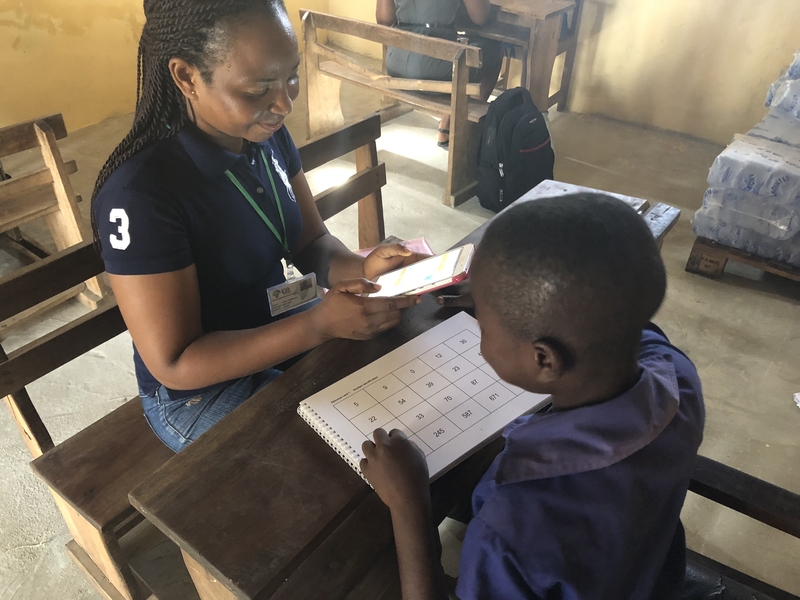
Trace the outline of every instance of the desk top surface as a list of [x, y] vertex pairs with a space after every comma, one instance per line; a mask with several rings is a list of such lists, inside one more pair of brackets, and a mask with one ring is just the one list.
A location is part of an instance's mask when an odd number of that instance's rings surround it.
[[539, 20], [545, 19], [572, 9], [576, 4], [575, 0], [491, 0], [492, 4], [499, 7], [503, 11], [523, 17]]

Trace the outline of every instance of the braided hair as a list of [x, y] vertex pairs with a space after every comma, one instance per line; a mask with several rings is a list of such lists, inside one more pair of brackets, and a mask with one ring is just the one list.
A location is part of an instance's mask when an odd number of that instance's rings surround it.
[[[136, 107], [134, 120], [131, 130], [111, 154], [100, 171], [92, 195], [93, 203], [104, 184], [117, 168], [147, 146], [175, 135], [189, 123], [194, 122], [193, 111], [172, 78], [169, 67], [170, 60], [175, 57], [181, 58], [198, 68], [205, 83], [211, 84], [213, 69], [224, 60], [230, 45], [229, 25], [233, 20], [242, 19], [255, 11], [273, 17], [285, 10], [282, 0], [144, 0], [145, 23], [138, 48]], [[96, 244], [99, 238], [92, 210], [92, 226]]]

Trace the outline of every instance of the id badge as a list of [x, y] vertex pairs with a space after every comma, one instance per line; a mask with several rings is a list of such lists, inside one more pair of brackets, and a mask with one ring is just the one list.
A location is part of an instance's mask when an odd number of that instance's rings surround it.
[[302, 277], [290, 279], [284, 283], [268, 288], [267, 292], [271, 316], [275, 317], [293, 309], [304, 305], [315, 300], [318, 296], [317, 291], [316, 275], [313, 272]]

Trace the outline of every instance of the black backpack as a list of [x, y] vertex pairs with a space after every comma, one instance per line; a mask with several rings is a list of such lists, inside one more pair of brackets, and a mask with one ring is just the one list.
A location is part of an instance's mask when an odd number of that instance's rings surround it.
[[544, 117], [534, 104], [528, 90], [518, 87], [504, 92], [490, 105], [484, 121], [484, 127], [478, 151], [477, 195], [482, 206], [495, 212], [502, 210], [528, 191], [546, 179], [553, 179], [555, 156], [551, 145], [549, 132]]

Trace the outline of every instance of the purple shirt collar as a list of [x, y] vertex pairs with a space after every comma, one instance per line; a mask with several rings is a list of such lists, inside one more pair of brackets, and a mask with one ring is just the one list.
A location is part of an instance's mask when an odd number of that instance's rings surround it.
[[522, 417], [511, 423], [505, 430], [506, 446], [500, 456], [495, 480], [499, 485], [569, 475], [605, 468], [630, 456], [651, 442], [666, 428], [678, 411], [679, 403], [679, 389], [674, 364], [666, 358], [656, 357], [639, 362], [642, 370], [638, 383], [621, 395], [603, 403], [561, 412], [554, 411]]

